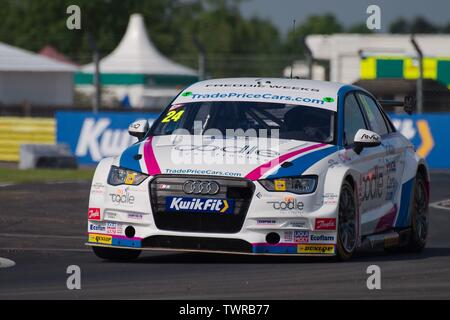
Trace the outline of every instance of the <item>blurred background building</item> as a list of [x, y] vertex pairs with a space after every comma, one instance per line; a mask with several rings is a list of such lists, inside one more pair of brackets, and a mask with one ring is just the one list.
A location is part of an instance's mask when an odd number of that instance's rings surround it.
[[[435, 167], [450, 167], [450, 162], [443, 164], [445, 143], [437, 143], [438, 135], [447, 136], [445, 119], [450, 119], [450, 20], [446, 15], [450, 7], [449, 1], [437, 0], [432, 4], [414, 7], [402, 0], [404, 10], [392, 10], [392, 2], [381, 4], [382, 30], [369, 30], [366, 25], [367, 5], [357, 0], [349, 0], [344, 3], [328, 0], [314, 4], [285, 0], [282, 5], [272, 1], [202, 0], [102, 1], [74, 0], [69, 3], [79, 5], [81, 12], [81, 30], [69, 30], [66, 25], [67, 1], [27, 0], [3, 0], [0, 12], [0, 122], [0, 160], [18, 160], [19, 146], [26, 143], [67, 143], [82, 163], [94, 163], [103, 157], [116, 154], [131, 141], [126, 130], [129, 122], [136, 118], [154, 119], [183, 88], [200, 79], [209, 78], [251, 76], [258, 77], [295, 77], [353, 83], [367, 89], [380, 99], [403, 100], [405, 96], [422, 96], [422, 114], [404, 118], [399, 108], [387, 108], [399, 130], [410, 139]], [[410, 41], [414, 37], [417, 47]]]
[[74, 84], [73, 79], [76, 68], [75, 66], [53, 60], [38, 54], [5, 44], [0, 42], [0, 104], [7, 107], [24, 106], [30, 105], [39, 106], [68, 107], [72, 107], [74, 103]]

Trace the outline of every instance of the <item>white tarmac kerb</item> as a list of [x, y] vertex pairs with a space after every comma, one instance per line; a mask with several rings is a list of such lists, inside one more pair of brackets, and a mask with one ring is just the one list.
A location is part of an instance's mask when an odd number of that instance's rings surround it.
[[11, 260], [5, 258], [1, 258], [0, 256], [0, 269], [2, 268], [6, 268], [15, 266], [15, 262]]

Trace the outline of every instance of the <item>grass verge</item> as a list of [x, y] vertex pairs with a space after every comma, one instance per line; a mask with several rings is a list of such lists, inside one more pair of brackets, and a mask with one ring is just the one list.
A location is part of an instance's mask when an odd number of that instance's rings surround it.
[[7, 168], [0, 168], [0, 183], [21, 183], [44, 182], [56, 182], [73, 181], [84, 180], [88, 181], [92, 179], [94, 173], [94, 169], [81, 169], [73, 170], [51, 169], [40, 169], [22, 170]]

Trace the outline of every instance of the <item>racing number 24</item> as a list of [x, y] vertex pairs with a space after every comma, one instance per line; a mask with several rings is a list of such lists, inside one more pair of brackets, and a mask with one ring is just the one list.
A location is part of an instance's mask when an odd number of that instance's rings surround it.
[[184, 112], [184, 110], [178, 111], [178, 112], [174, 110], [175, 111], [170, 111], [166, 116], [161, 122], [163, 123], [167, 123], [172, 121], [175, 122], [179, 121], [182, 116]]

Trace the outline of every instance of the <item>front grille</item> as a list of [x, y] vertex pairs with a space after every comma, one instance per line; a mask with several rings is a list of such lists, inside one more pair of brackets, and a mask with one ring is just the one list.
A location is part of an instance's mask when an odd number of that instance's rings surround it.
[[251, 253], [252, 251], [252, 245], [248, 242], [238, 239], [209, 238], [201, 237], [192, 237], [170, 236], [152, 236], [142, 240], [142, 248], [182, 249], [187, 250], [217, 251]]
[[[230, 178], [222, 178], [206, 176], [199, 177], [186, 176], [160, 175], [151, 180], [150, 185], [150, 199], [155, 223], [157, 228], [161, 230], [192, 232], [215, 233], [236, 233], [240, 231], [244, 222], [255, 188], [254, 184], [250, 181], [244, 179]], [[227, 199], [234, 200], [234, 209], [232, 213], [224, 214], [188, 211], [189, 212], [166, 212], [166, 197], [170, 196], [175, 197], [193, 197], [198, 198]], [[214, 181], [220, 185], [220, 189], [219, 193], [213, 196], [197, 195], [194, 196], [186, 194], [183, 190], [183, 185], [187, 180]]]

